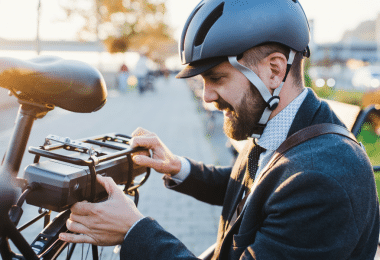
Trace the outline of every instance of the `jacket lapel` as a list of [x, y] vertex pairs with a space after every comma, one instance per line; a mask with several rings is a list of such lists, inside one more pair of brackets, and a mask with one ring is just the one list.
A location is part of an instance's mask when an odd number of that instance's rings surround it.
[[334, 113], [326, 102], [318, 98], [312, 89], [308, 89], [308, 92], [306, 97], [299, 109], [289, 130], [288, 137], [300, 130], [309, 126], [317, 124], [326, 123], [332, 123], [346, 127], [341, 121]]
[[308, 92], [303, 103], [301, 105], [297, 113], [289, 130], [288, 137], [300, 130], [306, 127], [311, 125], [315, 117], [314, 116], [317, 112], [320, 107], [321, 103], [321, 102], [311, 89], [308, 89]]
[[229, 226], [233, 215], [237, 206], [241, 200], [245, 188], [244, 185], [244, 177], [247, 170], [247, 165], [248, 155], [254, 145], [252, 140], [249, 139], [244, 149], [243, 148], [244, 153], [240, 155], [242, 156], [240, 161], [239, 162], [239, 167], [236, 174], [238, 175], [234, 182], [234, 189], [232, 195], [230, 207], [228, 214], [228, 219], [227, 217], [226, 225]]

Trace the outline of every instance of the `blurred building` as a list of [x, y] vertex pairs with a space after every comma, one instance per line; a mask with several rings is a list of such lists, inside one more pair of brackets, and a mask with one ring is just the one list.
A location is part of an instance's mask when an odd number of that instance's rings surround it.
[[352, 40], [350, 41], [342, 42], [326, 44], [320, 44], [316, 46], [312, 56], [313, 63], [325, 63], [327, 62], [332, 64], [335, 63], [346, 63], [350, 59], [360, 60], [365, 62], [374, 63], [378, 62], [380, 60], [378, 56], [378, 43], [375, 41], [364, 41]]
[[[40, 41], [39, 45], [40, 51], [64, 51], [87, 52], [98, 52], [107, 51], [103, 43], [94, 41], [92, 42], [68, 41]], [[20, 40], [11, 40], [0, 38], [0, 50], [19, 51], [35, 51], [37, 46], [36, 41]]]
[[314, 50], [312, 53], [312, 59], [313, 63], [321, 65], [327, 65], [326, 63], [334, 64], [335, 63], [346, 63], [348, 60], [353, 59], [371, 63], [373, 64], [380, 62], [380, 13], [377, 18], [378, 19], [365, 21], [358, 25], [355, 29], [346, 31], [340, 41], [335, 43], [319, 44], [314, 46]]

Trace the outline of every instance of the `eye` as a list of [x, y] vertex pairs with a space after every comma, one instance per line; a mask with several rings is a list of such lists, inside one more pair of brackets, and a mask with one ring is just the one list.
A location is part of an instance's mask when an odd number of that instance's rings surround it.
[[224, 77], [221, 76], [212, 76], [214, 77], [210, 77], [210, 81], [214, 82], [215, 83], [219, 81]]

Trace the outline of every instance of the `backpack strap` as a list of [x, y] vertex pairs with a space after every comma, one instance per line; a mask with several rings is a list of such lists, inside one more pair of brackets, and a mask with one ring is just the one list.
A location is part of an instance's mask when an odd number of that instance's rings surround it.
[[319, 124], [310, 126], [300, 130], [286, 139], [279, 147], [276, 151], [276, 153], [284, 153], [288, 150], [306, 141], [318, 136], [326, 134], [337, 134], [349, 138], [359, 145], [360, 145], [353, 134], [343, 127], [342, 126], [330, 123]]
[[300, 130], [286, 139], [279, 147], [275, 152], [267, 166], [271, 167], [285, 152], [302, 143], [316, 137], [326, 134], [335, 134], [340, 135], [346, 137], [350, 139], [360, 146], [361, 146], [352, 133], [344, 127], [342, 126], [330, 123], [319, 124], [310, 126]]

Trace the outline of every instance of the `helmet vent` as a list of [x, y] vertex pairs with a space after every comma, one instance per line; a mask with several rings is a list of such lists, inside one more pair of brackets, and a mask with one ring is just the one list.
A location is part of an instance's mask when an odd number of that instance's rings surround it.
[[237, 5], [241, 6], [248, 5], [249, 3], [249, 1], [245, 0], [244, 1], [240, 0], [236, 0], [230, 3], [232, 4], [230, 5], [235, 6]]
[[[202, 4], [198, 6], [190, 15], [184, 27], [181, 38], [181, 42], [180, 49], [182, 53], [184, 49], [184, 43], [186, 36], [188, 28], [191, 22], [196, 14], [203, 5], [204, 4]], [[181, 57], [182, 59], [182, 54]]]
[[208, 16], [204, 21], [199, 30], [197, 33], [195, 40], [194, 45], [197, 46], [201, 45], [204, 41], [207, 34], [211, 28], [220, 17], [222, 16], [224, 8], [224, 2], [223, 2], [217, 6]]

